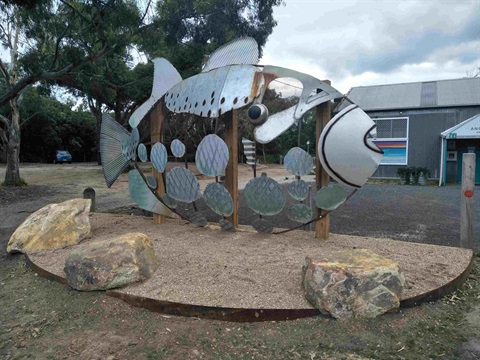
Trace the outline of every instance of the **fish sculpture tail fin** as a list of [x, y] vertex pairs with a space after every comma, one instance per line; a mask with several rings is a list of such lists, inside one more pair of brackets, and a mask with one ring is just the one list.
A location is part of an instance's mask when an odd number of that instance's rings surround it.
[[173, 86], [182, 81], [182, 77], [171, 63], [167, 60], [163, 58], [157, 58], [153, 60], [154, 66], [154, 75], [151, 97], [138, 108], [134, 111], [129, 120], [129, 124], [134, 129], [153, 108], [167, 91], [173, 87]]
[[103, 114], [102, 119], [100, 137], [100, 151], [103, 173], [107, 186], [110, 188], [129, 163], [130, 143], [131, 136], [129, 132], [108, 114]]

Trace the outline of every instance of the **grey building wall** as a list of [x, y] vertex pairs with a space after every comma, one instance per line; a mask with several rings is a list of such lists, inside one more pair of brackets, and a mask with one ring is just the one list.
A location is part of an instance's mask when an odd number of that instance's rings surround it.
[[[471, 107], [410, 110], [367, 111], [367, 114], [372, 118], [409, 117], [409, 129], [408, 162], [407, 166], [426, 167], [430, 169], [432, 178], [438, 178], [440, 170], [441, 148], [441, 142], [440, 133], [480, 113], [480, 106], [473, 106]], [[372, 177], [380, 177], [395, 178], [397, 169], [403, 166], [393, 165], [380, 165]]]

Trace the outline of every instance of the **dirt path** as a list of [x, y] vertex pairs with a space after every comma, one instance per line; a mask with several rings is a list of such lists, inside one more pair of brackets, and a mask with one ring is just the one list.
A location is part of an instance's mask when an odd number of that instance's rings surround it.
[[[476, 257], [474, 272], [461, 289], [439, 301], [370, 320], [337, 321], [324, 317], [320, 317], [286, 322], [243, 324], [164, 316], [131, 307], [116, 299], [105, 296], [101, 293], [82, 293], [38, 277], [26, 267], [22, 256], [9, 256], [2, 250], [0, 260], [0, 358], [75, 359], [374, 359], [479, 359], [480, 353], [480, 257]], [[457, 211], [455, 188], [450, 192], [446, 191], [382, 185], [372, 185], [366, 187], [332, 218], [332, 231], [368, 235], [372, 232], [381, 232], [382, 236], [397, 235], [408, 241], [428, 241], [433, 236], [438, 240], [449, 239], [454, 243]], [[81, 195], [85, 187], [93, 186], [97, 193], [97, 203], [100, 210], [129, 205], [126, 180], [122, 178], [109, 190], [102, 184], [101, 168], [91, 165], [62, 165], [22, 166], [22, 175], [32, 186], [16, 189], [0, 188], [0, 248], [5, 249], [10, 234], [30, 213], [51, 202], [57, 202]], [[384, 200], [382, 207], [365, 201], [376, 196]], [[0, 178], [5, 169], [0, 166]]]

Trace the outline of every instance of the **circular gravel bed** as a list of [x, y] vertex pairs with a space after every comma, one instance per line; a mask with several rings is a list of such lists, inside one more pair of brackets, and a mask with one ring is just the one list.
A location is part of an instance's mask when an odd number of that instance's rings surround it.
[[[301, 283], [302, 267], [306, 255], [310, 255], [348, 248], [366, 248], [397, 261], [407, 280], [402, 299], [403, 306], [410, 306], [423, 300], [431, 300], [458, 286], [469, 272], [472, 258], [471, 250], [374, 238], [331, 234], [329, 241], [322, 241], [314, 238], [312, 232], [296, 231], [280, 235], [257, 234], [247, 226], [234, 233], [226, 233], [214, 226], [199, 228], [180, 220], [168, 220], [165, 224], [155, 225], [151, 218], [116, 214], [91, 214], [92, 236], [88, 241], [112, 238], [130, 232], [141, 232], [147, 234], [154, 243], [161, 266], [150, 280], [110, 292], [110, 295], [122, 298], [136, 305], [171, 313], [197, 316], [208, 315], [214, 308], [221, 310], [211, 317], [222, 318], [221, 311], [226, 314], [223, 318], [230, 319], [228, 313], [236, 310], [251, 309], [250, 315], [261, 317], [261, 310], [270, 314], [274, 310], [292, 310], [285, 318], [300, 317], [302, 313], [312, 315], [316, 313], [305, 299]], [[45, 274], [53, 274], [60, 282], [65, 277], [63, 271], [64, 261], [71, 249], [66, 248], [28, 256], [34, 267]], [[300, 310], [297, 316], [291, 314]]]

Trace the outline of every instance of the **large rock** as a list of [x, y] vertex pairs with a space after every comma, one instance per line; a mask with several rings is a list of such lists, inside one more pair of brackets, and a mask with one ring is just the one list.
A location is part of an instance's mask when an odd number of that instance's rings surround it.
[[141, 233], [129, 233], [115, 239], [94, 242], [89, 244], [81, 245], [70, 253], [66, 260], [64, 269], [68, 284], [75, 289], [84, 291], [103, 290], [124, 286], [134, 282], [145, 280], [151, 276], [158, 267], [158, 260], [151, 242], [147, 236]]
[[365, 317], [375, 317], [399, 306], [400, 302], [400, 297], [405, 281], [396, 262], [390, 259], [382, 257], [369, 250], [364, 249], [339, 251], [328, 255], [315, 257], [307, 256], [305, 261], [304, 272], [304, 284], [307, 300], [324, 314], [330, 314], [336, 318]]
[[32, 214], [18, 227], [9, 240], [7, 247], [7, 251], [11, 253], [17, 252], [28, 253], [34, 253], [43, 250], [51, 250], [77, 244], [78, 243], [91, 235], [91, 228], [89, 220], [89, 212], [91, 200], [87, 199], [73, 199], [57, 204], [50, 204], [38, 210]]

